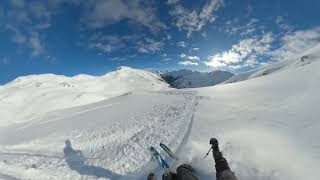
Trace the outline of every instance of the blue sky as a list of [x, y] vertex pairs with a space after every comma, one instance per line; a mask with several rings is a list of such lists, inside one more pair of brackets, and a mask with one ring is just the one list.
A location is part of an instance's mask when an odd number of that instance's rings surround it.
[[122, 66], [153, 70], [171, 70], [184, 68], [202, 71], [209, 71], [218, 69], [227, 70], [237, 73], [242, 72], [284, 59], [314, 46], [320, 42], [320, 0], [209, 0], [104, 0], [46, 0], [40, 1], [28, 0], [7, 0], [0, 3], [0, 84], [6, 83], [19, 76], [33, 74], [51, 73], [71, 76], [82, 73], [94, 75], [100, 75]]

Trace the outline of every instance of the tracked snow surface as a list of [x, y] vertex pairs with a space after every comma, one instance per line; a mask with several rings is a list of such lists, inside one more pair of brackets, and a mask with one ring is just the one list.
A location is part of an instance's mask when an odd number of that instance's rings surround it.
[[[320, 170], [320, 113], [319, 109], [320, 95], [320, 45], [293, 58], [275, 71], [260, 76], [240, 82], [203, 88], [178, 90], [169, 88], [155, 74], [124, 67], [117, 71], [101, 77], [84, 76], [68, 77], [49, 75], [22, 77], [6, 85], [0, 87], [0, 111], [1, 115], [0, 136], [0, 179], [145, 179], [149, 171], [156, 172], [160, 179], [161, 171], [156, 162], [152, 160], [147, 148], [152, 144], [165, 156], [173, 168], [182, 163], [188, 163], [192, 165], [201, 179], [215, 179], [214, 162], [210, 156], [202, 160], [209, 148], [208, 140], [212, 137], [217, 137], [220, 141], [221, 150], [227, 158], [238, 179], [255, 180], [290, 180], [294, 179], [315, 180], [320, 179], [317, 174]], [[159, 142], [167, 144], [179, 157], [179, 162], [171, 162], [160, 149]], [[274, 64], [268, 68], [273, 69]]]

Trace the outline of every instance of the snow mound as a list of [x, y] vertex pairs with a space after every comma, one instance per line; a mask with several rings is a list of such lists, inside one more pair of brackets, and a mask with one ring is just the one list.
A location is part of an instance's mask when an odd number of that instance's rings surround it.
[[155, 91], [167, 89], [169, 85], [162, 80], [158, 75], [148, 72], [127, 67], [122, 67], [115, 71], [98, 77], [86, 75], [78, 75], [73, 77], [69, 77], [51, 74], [35, 75], [26, 76], [17, 78], [13, 81], [3, 86], [0, 86], [0, 113], [1, 115], [0, 126], [5, 126], [11, 123], [27, 122], [38, 115], [55, 110], [67, 108], [96, 102], [113, 97], [128, 93], [134, 91]]

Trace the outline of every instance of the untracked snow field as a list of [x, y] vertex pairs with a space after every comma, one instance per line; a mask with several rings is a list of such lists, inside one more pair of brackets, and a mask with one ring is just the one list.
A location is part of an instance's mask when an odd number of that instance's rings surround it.
[[[148, 151], [149, 145], [154, 145], [166, 158], [173, 169], [181, 163], [189, 163], [194, 167], [198, 176], [204, 180], [215, 179], [214, 161], [211, 156], [202, 159], [209, 149], [209, 139], [216, 136], [220, 141], [220, 148], [228, 160], [238, 179], [255, 180], [319, 180], [320, 164], [320, 107], [320, 45], [312, 50], [308, 51], [272, 73], [240, 82], [203, 88], [178, 90], [168, 88], [154, 75], [126, 68], [114, 73], [112, 78], [124, 83], [139, 84], [139, 88], [129, 88], [111, 96], [98, 95], [106, 92], [101, 88], [89, 93], [104, 99], [65, 108], [46, 109], [38, 113], [23, 112], [25, 120], [17, 118], [10, 124], [10, 119], [14, 114], [6, 112], [6, 119], [0, 127], [0, 179], [139, 179], [145, 179], [149, 172], [155, 172], [161, 179], [161, 170]], [[179, 155], [179, 161], [173, 162], [161, 150], [159, 146], [160, 141], [166, 144]], [[14, 103], [13, 99], [6, 99], [6, 86], [0, 87], [2, 107], [10, 107], [6, 103]], [[302, 55], [308, 55], [308, 60], [300, 60]], [[146, 91], [150, 87], [157, 87], [150, 91]], [[25, 106], [20, 102], [20, 109]], [[77, 90], [71, 90], [73, 95]], [[133, 81], [127, 80], [133, 77]]]

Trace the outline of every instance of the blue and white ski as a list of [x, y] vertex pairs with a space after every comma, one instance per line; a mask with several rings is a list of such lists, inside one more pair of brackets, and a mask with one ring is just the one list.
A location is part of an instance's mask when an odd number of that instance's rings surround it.
[[150, 147], [149, 149], [154, 158], [156, 159], [159, 164], [165, 171], [169, 171], [169, 166], [166, 161], [165, 161], [154, 147], [155, 146], [150, 146]]
[[160, 147], [172, 158], [175, 160], [178, 160], [178, 158], [171, 150], [171, 149], [164, 144], [162, 143], [160, 143]]

